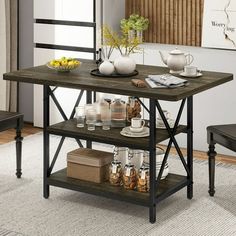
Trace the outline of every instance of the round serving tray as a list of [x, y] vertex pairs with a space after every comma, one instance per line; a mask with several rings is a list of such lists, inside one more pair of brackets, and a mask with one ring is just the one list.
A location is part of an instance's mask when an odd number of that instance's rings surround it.
[[133, 72], [129, 74], [119, 74], [115, 72], [110, 75], [105, 75], [100, 73], [99, 70], [100, 69], [95, 69], [91, 71], [90, 74], [95, 76], [102, 77], [118, 78], [121, 77], [129, 77], [138, 75], [138, 71], [136, 70]]

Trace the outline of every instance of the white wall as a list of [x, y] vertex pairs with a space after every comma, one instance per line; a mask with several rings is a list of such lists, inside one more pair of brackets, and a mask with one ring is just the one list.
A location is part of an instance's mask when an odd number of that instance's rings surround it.
[[120, 30], [120, 20], [124, 18], [125, 18], [125, 0], [103, 0], [104, 7], [103, 10], [103, 15], [104, 15], [103, 19], [103, 23], [108, 25], [115, 30], [118, 31]]
[[[207, 136], [206, 127], [210, 125], [233, 123], [236, 123], [236, 80], [232, 81], [206, 91], [194, 96], [194, 149], [198, 150], [207, 151], [207, 146], [206, 138]], [[205, 48], [181, 46], [177, 47], [185, 52], [189, 52], [195, 57], [193, 64], [199, 67], [199, 69], [204, 70], [233, 73], [236, 76], [236, 67], [235, 63], [236, 59], [236, 52], [234, 51]], [[175, 45], [147, 44], [143, 46], [145, 49], [144, 60], [145, 64], [154, 65], [165, 66], [162, 62], [158, 50], [163, 51], [167, 53], [175, 48]], [[173, 102], [163, 102], [163, 107], [169, 110], [173, 113], [177, 113], [177, 105]], [[217, 151], [220, 153], [235, 155], [235, 153], [229, 151], [217, 145]], [[186, 147], [185, 135], [181, 135], [179, 139], [182, 147]], [[186, 110], [185, 112], [185, 118], [186, 116]], [[182, 120], [184, 123], [185, 119]]]

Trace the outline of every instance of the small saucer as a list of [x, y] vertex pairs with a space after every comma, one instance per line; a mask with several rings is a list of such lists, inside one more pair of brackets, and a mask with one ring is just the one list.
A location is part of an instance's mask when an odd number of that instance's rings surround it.
[[125, 129], [124, 127], [120, 133], [122, 135], [127, 137], [131, 137], [136, 138], [145, 137], [149, 136], [149, 128], [147, 127], [143, 127], [143, 131], [138, 133], [135, 133], [130, 131], [130, 127], [125, 127]]
[[144, 129], [144, 127], [142, 127], [134, 128], [130, 126], [129, 128], [132, 133], [139, 133], [143, 131]]
[[184, 72], [180, 73], [180, 75], [184, 77], [195, 78], [202, 76], [202, 73], [199, 72], [195, 75], [189, 75]]

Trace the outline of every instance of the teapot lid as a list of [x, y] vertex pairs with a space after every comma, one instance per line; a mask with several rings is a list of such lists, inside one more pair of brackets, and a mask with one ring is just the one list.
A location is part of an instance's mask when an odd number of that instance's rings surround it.
[[178, 55], [185, 54], [183, 52], [176, 47], [176, 48], [169, 53], [172, 55]]

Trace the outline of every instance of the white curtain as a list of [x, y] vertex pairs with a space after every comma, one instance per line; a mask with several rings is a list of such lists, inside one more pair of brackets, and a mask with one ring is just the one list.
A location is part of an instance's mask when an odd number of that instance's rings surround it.
[[17, 100], [17, 86], [15, 82], [3, 81], [3, 73], [16, 70], [17, 68], [17, 0], [0, 0], [0, 110], [16, 111], [17, 107], [16, 108]]
[[3, 80], [3, 76], [1, 75], [7, 71], [6, 64], [6, 59], [7, 61], [6, 54], [6, 13], [5, 0], [0, 0], [0, 56], [1, 60], [0, 65], [0, 110], [6, 110], [7, 108], [7, 85], [6, 81]]

